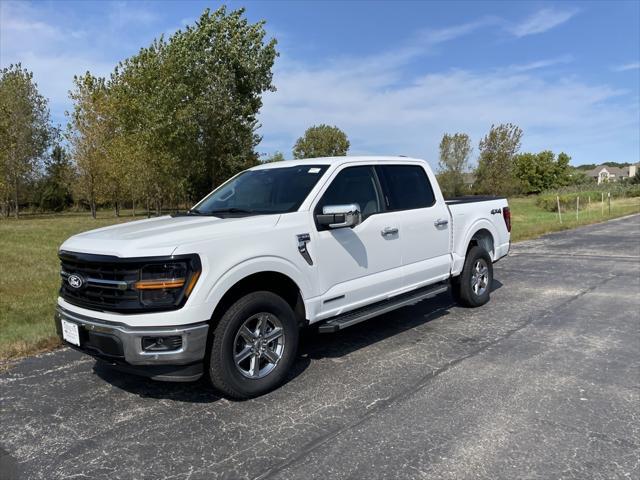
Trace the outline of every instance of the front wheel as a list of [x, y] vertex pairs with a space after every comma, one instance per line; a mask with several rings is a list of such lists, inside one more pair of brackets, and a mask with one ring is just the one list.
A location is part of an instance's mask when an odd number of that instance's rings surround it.
[[477, 307], [483, 305], [489, 301], [490, 297], [490, 291], [493, 280], [493, 267], [490, 255], [486, 250], [477, 246], [473, 246], [469, 251], [466, 256], [462, 272], [459, 276], [453, 279], [453, 293], [455, 298], [463, 305], [469, 307]]
[[234, 303], [223, 315], [213, 333], [209, 363], [209, 377], [214, 387], [229, 397], [240, 399], [249, 398], [261, 395], [279, 386], [284, 380], [295, 359], [298, 343], [298, 326], [293, 311], [287, 302], [272, 292], [262, 291], [247, 294]]

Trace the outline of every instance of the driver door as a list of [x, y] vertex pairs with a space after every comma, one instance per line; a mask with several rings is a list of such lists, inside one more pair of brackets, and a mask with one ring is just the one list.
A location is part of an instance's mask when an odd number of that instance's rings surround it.
[[332, 228], [316, 224], [317, 233], [314, 244], [318, 260], [318, 289], [322, 300], [319, 318], [327, 318], [364, 305], [385, 299], [401, 290], [403, 285], [399, 213], [385, 211], [380, 185], [373, 166], [345, 166], [335, 173], [313, 208], [314, 216], [321, 213], [324, 206], [357, 204], [361, 212], [362, 222], [352, 227]]

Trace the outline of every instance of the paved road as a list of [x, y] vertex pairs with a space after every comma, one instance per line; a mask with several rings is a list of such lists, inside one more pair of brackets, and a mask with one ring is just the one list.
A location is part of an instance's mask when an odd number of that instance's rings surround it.
[[640, 215], [517, 244], [509, 258], [497, 264], [491, 303], [475, 311], [454, 306], [448, 295], [397, 311], [334, 335], [309, 334], [304, 341], [292, 378], [284, 387], [259, 399], [237, 403], [218, 398], [202, 383], [188, 385], [155, 383], [99, 368], [88, 358], [68, 349], [26, 360], [0, 378], [1, 474], [8, 478], [15, 467], [22, 478], [195, 479], [232, 478], [324, 479], [329, 478], [447, 479], [482, 478], [639, 478], [640, 471]]

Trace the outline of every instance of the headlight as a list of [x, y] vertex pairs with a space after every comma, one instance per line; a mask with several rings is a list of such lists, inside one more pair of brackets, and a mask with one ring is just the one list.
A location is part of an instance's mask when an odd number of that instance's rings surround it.
[[199, 262], [189, 261], [173, 261], [169, 262], [146, 264], [140, 270], [140, 279], [133, 286], [135, 290], [139, 291], [141, 303], [146, 306], [158, 307], [167, 306], [176, 306], [182, 303], [191, 293], [200, 275], [200, 267]]

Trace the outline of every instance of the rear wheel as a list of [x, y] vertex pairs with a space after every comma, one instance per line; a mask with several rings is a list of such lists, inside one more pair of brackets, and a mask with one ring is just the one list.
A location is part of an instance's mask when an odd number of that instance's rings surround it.
[[298, 343], [298, 328], [294, 313], [289, 304], [277, 295], [271, 292], [262, 291], [248, 294], [238, 300], [227, 310], [214, 330], [209, 362], [209, 376], [214, 387], [229, 397], [240, 399], [254, 397], [268, 392], [281, 384], [294, 361]]
[[477, 307], [483, 305], [489, 301], [490, 297], [490, 291], [493, 279], [493, 266], [489, 253], [481, 247], [475, 246], [469, 250], [466, 256], [462, 272], [459, 276], [453, 279], [452, 291], [455, 299], [465, 306], [472, 307]]

